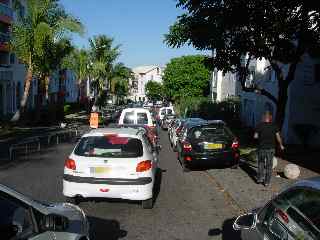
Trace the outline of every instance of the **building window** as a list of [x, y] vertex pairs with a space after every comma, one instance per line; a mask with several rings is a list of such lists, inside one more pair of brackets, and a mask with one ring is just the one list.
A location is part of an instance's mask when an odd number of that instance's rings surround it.
[[315, 64], [314, 67], [314, 82], [316, 83], [320, 83], [320, 64]]
[[157, 69], [157, 73], [159, 76], [160, 72], [160, 69], [158, 67]]
[[18, 82], [16, 88], [16, 104], [17, 110], [20, 106], [21, 96], [21, 84], [22, 83]]

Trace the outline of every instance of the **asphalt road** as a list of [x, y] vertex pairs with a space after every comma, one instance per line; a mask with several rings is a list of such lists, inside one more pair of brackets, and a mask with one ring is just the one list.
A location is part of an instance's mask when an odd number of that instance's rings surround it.
[[[232, 221], [239, 213], [238, 209], [233, 205], [228, 196], [219, 186], [213, 177], [204, 171], [198, 171], [183, 173], [180, 165], [170, 147], [166, 132], [160, 132], [162, 148], [160, 154], [161, 182], [158, 186], [158, 192], [154, 208], [150, 210], [143, 210], [140, 204], [135, 202], [117, 201], [82, 202], [80, 205], [88, 215], [91, 225], [91, 238], [98, 240], [111, 240], [120, 239], [141, 240], [145, 239], [152, 240], [163, 239], [167, 240], [198, 239], [211, 239], [236, 240], [239, 234], [232, 231]], [[74, 143], [65, 143], [47, 150], [40, 154], [36, 154], [20, 161], [6, 169], [0, 169], [0, 182], [16, 189], [39, 200], [54, 202], [65, 201], [62, 192], [62, 180], [64, 160], [72, 150]]]

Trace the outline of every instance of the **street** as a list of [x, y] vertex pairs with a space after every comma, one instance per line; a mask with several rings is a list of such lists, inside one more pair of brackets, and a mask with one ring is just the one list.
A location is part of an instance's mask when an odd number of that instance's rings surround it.
[[[101, 240], [106, 239], [177, 239], [237, 239], [238, 234], [232, 231], [232, 219], [240, 213], [239, 209], [217, 185], [206, 171], [195, 171], [183, 174], [180, 164], [176, 159], [175, 153], [171, 150], [167, 136], [167, 132], [160, 132], [162, 150], [160, 154], [161, 182], [156, 188], [157, 196], [153, 210], [142, 210], [140, 203], [115, 200], [106, 200], [81, 202], [80, 206], [86, 213], [89, 218], [91, 229], [91, 239]], [[31, 155], [6, 169], [0, 169], [0, 182], [39, 200], [53, 202], [65, 201], [62, 191], [62, 181], [64, 161], [76, 143], [65, 143], [49, 149], [39, 154]]]

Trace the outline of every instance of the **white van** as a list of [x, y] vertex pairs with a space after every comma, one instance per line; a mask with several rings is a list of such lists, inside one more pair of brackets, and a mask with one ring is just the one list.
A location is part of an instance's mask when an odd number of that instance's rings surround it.
[[159, 109], [159, 119], [162, 120], [163, 120], [164, 116], [167, 115], [171, 115], [175, 114], [173, 107], [163, 107]]
[[121, 125], [131, 125], [129, 124], [136, 125], [145, 125], [152, 128], [157, 126], [156, 125], [155, 122], [149, 110], [148, 109], [140, 108], [127, 108], [123, 110], [120, 116], [118, 124]]

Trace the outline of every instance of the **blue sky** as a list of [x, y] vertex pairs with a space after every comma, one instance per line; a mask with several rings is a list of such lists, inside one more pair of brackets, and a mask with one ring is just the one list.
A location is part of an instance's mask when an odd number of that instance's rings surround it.
[[165, 65], [171, 58], [183, 55], [201, 53], [196, 51], [191, 47], [186, 47], [179, 49], [172, 49], [167, 47], [163, 42], [163, 34], [167, 33], [170, 25], [174, 23], [176, 17], [182, 13], [181, 9], [176, 9], [176, 0], [60, 0], [68, 12], [79, 18], [86, 28], [86, 33], [83, 38], [75, 37], [74, 40], [79, 47], [87, 46], [88, 38], [98, 34], [105, 34], [114, 38], [116, 44], [121, 44], [121, 55], [118, 61], [123, 62], [128, 66], [133, 67], [140, 65]]

